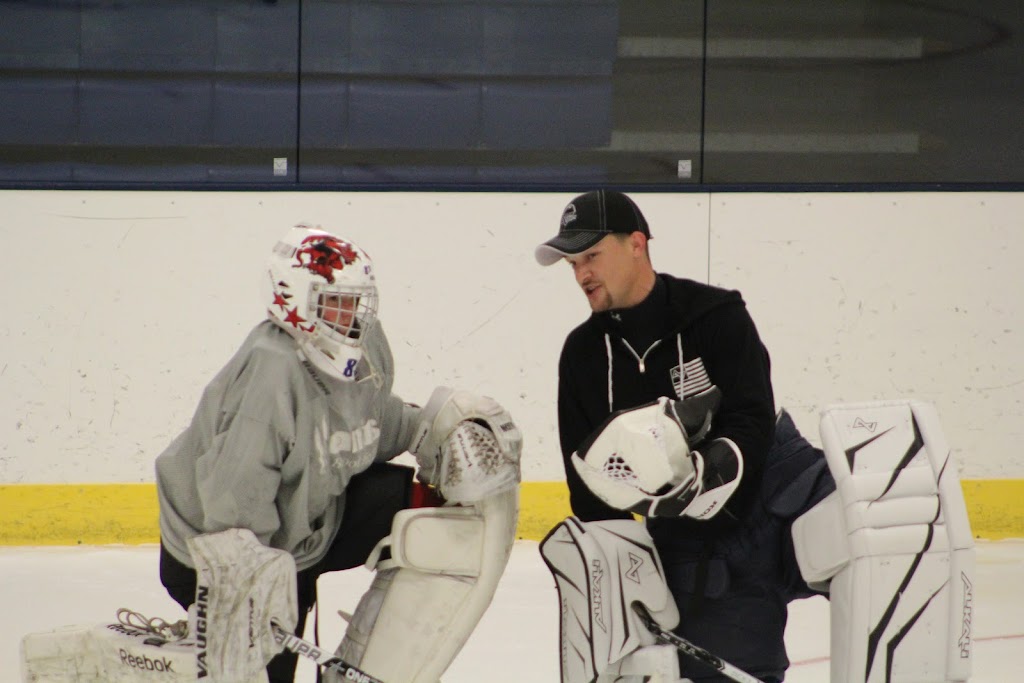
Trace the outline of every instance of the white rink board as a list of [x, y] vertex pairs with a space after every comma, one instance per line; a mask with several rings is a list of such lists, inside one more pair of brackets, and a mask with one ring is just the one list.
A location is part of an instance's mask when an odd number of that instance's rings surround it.
[[1024, 231], [1019, 227], [1024, 198], [1021, 194], [851, 193], [847, 194], [719, 194], [711, 200], [711, 281], [742, 290], [773, 360], [772, 373], [777, 403], [788, 408], [805, 434], [816, 440], [819, 411], [830, 403], [905, 398], [934, 402], [963, 478], [1019, 478], [1024, 476], [1024, 363]]
[[[189, 420], [200, 392], [262, 315], [259, 291], [262, 264], [274, 241], [289, 226], [302, 220], [320, 223], [365, 247], [375, 259], [382, 293], [382, 315], [398, 364], [396, 392], [421, 404], [437, 384], [450, 384], [492, 395], [508, 407], [527, 435], [523, 479], [541, 481], [563, 478], [555, 425], [556, 360], [565, 335], [589, 313], [566, 265], [542, 268], [533, 261], [533, 246], [554, 234], [569, 193], [103, 192], [69, 191], [4, 191], [0, 193], [0, 284], [5, 297], [0, 340], [0, 483], [150, 482], [154, 458]], [[766, 194], [636, 193], [635, 197], [651, 224], [657, 269], [742, 290], [771, 353], [777, 404], [789, 407], [807, 436], [816, 441], [817, 411], [831, 402], [907, 397], [935, 401], [965, 478], [1023, 477], [1024, 456], [1020, 455], [1024, 386], [1022, 280], [1024, 195], [1014, 193]]]
[[[317, 222], [364, 247], [374, 260], [381, 291], [381, 315], [398, 365], [395, 389], [403, 398], [423, 405], [436, 385], [458, 386], [494, 396], [510, 409], [529, 437], [523, 467], [527, 480], [550, 480], [562, 477], [555, 423], [556, 366], [563, 336], [589, 313], [567, 266], [539, 267], [532, 248], [556, 232], [562, 209], [573, 194], [92, 192], [88, 191], [0, 192], [0, 212], [7, 217], [0, 229], [0, 283], [7, 296], [0, 332], [0, 483], [152, 482], [153, 459], [190, 420], [201, 390], [265, 313], [260, 291], [263, 264], [277, 238], [298, 221]], [[657, 195], [644, 200], [644, 210], [658, 231], [661, 267], [706, 275], [706, 197]]]

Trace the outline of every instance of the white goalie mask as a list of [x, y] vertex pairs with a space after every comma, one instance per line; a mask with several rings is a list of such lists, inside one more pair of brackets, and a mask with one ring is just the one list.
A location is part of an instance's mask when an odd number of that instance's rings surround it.
[[366, 334], [377, 321], [378, 295], [371, 259], [363, 250], [343, 238], [301, 223], [290, 230], [275, 246], [268, 265], [268, 317], [296, 339], [303, 354], [320, 370], [343, 381], [357, 380], [357, 370], [363, 355], [362, 345]]

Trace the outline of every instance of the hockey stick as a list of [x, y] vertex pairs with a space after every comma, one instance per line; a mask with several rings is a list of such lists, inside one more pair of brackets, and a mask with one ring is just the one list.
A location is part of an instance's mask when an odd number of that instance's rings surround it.
[[315, 645], [281, 628], [278, 623], [272, 621], [271, 625], [275, 642], [292, 652], [311, 659], [326, 670], [334, 671], [342, 675], [344, 680], [356, 683], [382, 683], [384, 682], [362, 671], [356, 667], [335, 656], [327, 654]]
[[719, 657], [675, 634], [662, 628], [650, 615], [641, 604], [637, 603], [633, 606], [645, 625], [661, 643], [673, 645], [688, 656], [720, 672], [728, 678], [739, 683], [763, 683], [761, 680], [732, 665]]

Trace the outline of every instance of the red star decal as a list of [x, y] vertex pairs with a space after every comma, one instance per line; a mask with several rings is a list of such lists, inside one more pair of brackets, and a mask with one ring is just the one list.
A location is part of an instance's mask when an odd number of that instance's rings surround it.
[[299, 327], [299, 323], [307, 321], [297, 314], [297, 307], [296, 307], [289, 311], [284, 321], [291, 324], [295, 327]]
[[272, 305], [278, 305], [282, 310], [286, 310], [287, 301], [285, 297], [280, 294], [274, 293], [274, 300]]

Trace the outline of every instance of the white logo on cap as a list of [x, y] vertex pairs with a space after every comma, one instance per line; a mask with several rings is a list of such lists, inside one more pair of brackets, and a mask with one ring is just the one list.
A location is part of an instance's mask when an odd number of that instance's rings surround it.
[[573, 204], [569, 204], [564, 211], [561, 220], [561, 227], [563, 228], [577, 219], [576, 206]]

